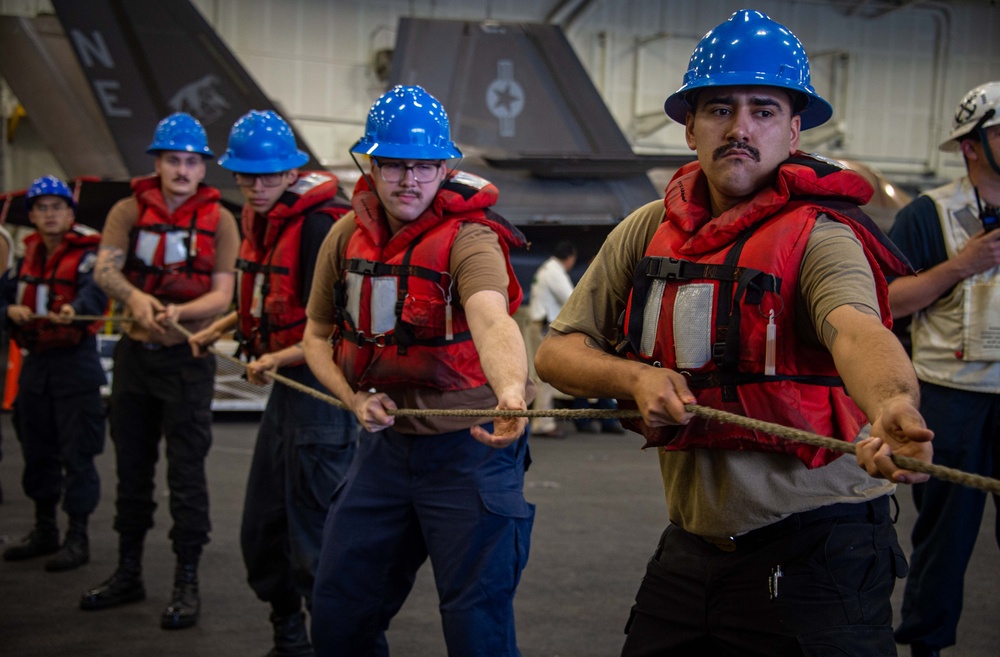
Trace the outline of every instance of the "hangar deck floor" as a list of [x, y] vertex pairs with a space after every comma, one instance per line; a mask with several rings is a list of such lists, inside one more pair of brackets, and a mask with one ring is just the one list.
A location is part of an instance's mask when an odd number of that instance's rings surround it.
[[[116, 537], [111, 528], [114, 493], [114, 458], [109, 446], [99, 460], [104, 498], [91, 521], [92, 563], [72, 572], [49, 574], [42, 569], [44, 559], [13, 563], [0, 561], [0, 654], [10, 657], [89, 656], [112, 657], [256, 657], [270, 648], [269, 609], [255, 598], [246, 584], [237, 541], [244, 487], [258, 418], [253, 415], [216, 415], [214, 446], [208, 461], [214, 531], [201, 563], [202, 617], [197, 628], [170, 632], [159, 629], [158, 618], [170, 592], [173, 560], [166, 537], [169, 521], [160, 464], [158, 524], [148, 536], [145, 561], [146, 601], [100, 612], [81, 612], [76, 605], [81, 591], [109, 576], [116, 563]], [[537, 507], [531, 555], [516, 598], [519, 645], [525, 657], [607, 657], [620, 654], [623, 627], [646, 561], [666, 520], [655, 454], [641, 451], [639, 437], [567, 433], [566, 439], [534, 439], [526, 495]], [[994, 508], [990, 503], [966, 581], [966, 598], [958, 645], [944, 652], [949, 657], [995, 657], [1000, 651], [1000, 625], [996, 621], [996, 606], [1000, 588], [1000, 561], [993, 538]], [[391, 626], [389, 638], [393, 654], [408, 657], [438, 657], [445, 654], [429, 565], [422, 569], [413, 593]], [[6, 413], [1, 418], [5, 455], [0, 470], [5, 499], [0, 508], [0, 542], [18, 540], [32, 526], [33, 506], [20, 490], [21, 457]], [[909, 492], [901, 490], [898, 531], [907, 551], [914, 514]], [[902, 590], [901, 581], [893, 597], [897, 614]]]

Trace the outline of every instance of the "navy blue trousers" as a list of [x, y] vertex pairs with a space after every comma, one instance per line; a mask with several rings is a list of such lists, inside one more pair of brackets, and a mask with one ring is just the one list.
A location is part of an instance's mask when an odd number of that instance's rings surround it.
[[[962, 607], [965, 573], [978, 536], [987, 494], [978, 490], [932, 478], [928, 482], [913, 486], [913, 499], [919, 514], [912, 532], [911, 570], [904, 592], [901, 623], [895, 632], [899, 643], [923, 642], [929, 648], [943, 648], [954, 645]], [[995, 478], [1000, 476], [1000, 395], [963, 391], [921, 382], [921, 411], [929, 428], [934, 431], [934, 463]], [[996, 540], [1000, 545], [1000, 520], [995, 528]]]
[[[241, 545], [249, 583], [260, 599], [271, 604], [280, 616], [299, 610], [302, 600], [311, 598], [325, 520], [333, 493], [342, 482], [355, 453], [356, 433], [354, 415], [278, 382], [273, 386], [259, 429], [248, 479], [241, 530]], [[318, 390], [322, 388], [306, 365], [279, 369], [279, 374]]]
[[55, 505], [61, 498], [64, 511], [71, 516], [87, 516], [96, 509], [100, 496], [100, 481], [94, 460], [103, 450], [105, 439], [105, 420], [99, 387], [76, 395], [54, 396], [48, 391], [41, 395], [25, 389], [20, 390], [15, 401], [14, 416], [25, 462], [22, 483], [26, 495], [34, 501]]
[[513, 597], [527, 559], [534, 507], [523, 498], [523, 478], [529, 458], [527, 436], [499, 451], [475, 441], [468, 430], [429, 436], [404, 435], [388, 430], [373, 434], [362, 431], [357, 455], [342, 487], [336, 494], [328, 516], [313, 601], [312, 637], [318, 657], [383, 657], [389, 654], [384, 630], [405, 601], [419, 567], [430, 557], [439, 596], [439, 606], [448, 654], [454, 657], [519, 657], [514, 630]]

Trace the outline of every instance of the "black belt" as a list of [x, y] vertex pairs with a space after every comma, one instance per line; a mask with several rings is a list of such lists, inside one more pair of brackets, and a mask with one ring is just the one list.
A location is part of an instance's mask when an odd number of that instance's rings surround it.
[[173, 345], [166, 345], [159, 343], [150, 342], [132, 341], [134, 342], [145, 350], [148, 351], [175, 350], [182, 348], [190, 349], [188, 342], [183, 342]]
[[781, 520], [738, 536], [722, 537], [710, 537], [691, 534], [725, 552], [746, 551], [762, 546], [788, 534], [792, 533], [805, 526], [826, 519], [846, 517], [864, 517], [870, 522], [889, 516], [889, 496], [883, 496], [866, 502], [852, 503], [838, 503], [791, 515]]

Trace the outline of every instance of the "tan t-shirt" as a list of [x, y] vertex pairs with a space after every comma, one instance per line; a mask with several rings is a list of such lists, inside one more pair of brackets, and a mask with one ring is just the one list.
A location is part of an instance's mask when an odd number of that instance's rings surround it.
[[[455, 285], [453, 302], [458, 305], [479, 291], [490, 290], [500, 292], [506, 300], [508, 280], [506, 262], [498, 237], [488, 226], [474, 223], [464, 223], [459, 230], [451, 250], [449, 266]], [[335, 324], [333, 297], [334, 286], [340, 275], [340, 265], [348, 240], [357, 227], [352, 212], [335, 223], [326, 238], [319, 253], [310, 296], [307, 307], [307, 316], [314, 321], [326, 324]], [[382, 387], [377, 391], [386, 393], [400, 408], [423, 409], [493, 409], [498, 401], [488, 384], [471, 389], [456, 391], [444, 391], [429, 387], [398, 386]], [[429, 435], [460, 430], [491, 421], [491, 418], [443, 417], [416, 418], [401, 416], [395, 419], [394, 430], [407, 434]], [[530, 404], [534, 389], [530, 386], [525, 400]]]
[[[825, 467], [809, 469], [797, 458], [789, 455], [717, 450], [667, 451], [659, 448], [659, 457], [670, 520], [688, 531], [705, 536], [727, 536], [740, 534], [772, 523], [788, 515], [839, 502], [854, 502], [887, 494], [894, 489], [893, 483], [869, 477], [856, 463], [853, 457], [842, 457]], [[580, 332], [594, 338], [609, 352], [619, 341], [617, 322], [627, 305], [634, 269], [664, 217], [664, 201], [654, 201], [635, 211], [613, 230], [551, 327], [562, 333]], [[809, 237], [801, 268], [797, 322], [800, 338], [824, 344], [819, 328], [830, 311], [842, 305], [865, 307], [879, 313], [874, 280], [860, 242], [848, 226], [821, 216]]]
[[[108, 213], [102, 232], [101, 247], [117, 247], [127, 254], [130, 247], [130, 234], [138, 219], [138, 203], [133, 195], [117, 202]], [[227, 273], [235, 271], [235, 264], [240, 244], [239, 230], [233, 214], [220, 204], [220, 214], [215, 237], [215, 254], [214, 273]], [[137, 341], [157, 343], [171, 346], [186, 342], [186, 337], [178, 331], [170, 330], [161, 335], [142, 328], [138, 323], [124, 322], [122, 330], [131, 338]], [[206, 318], [198, 321], [185, 321], [181, 324], [192, 333], [208, 326], [215, 318]]]

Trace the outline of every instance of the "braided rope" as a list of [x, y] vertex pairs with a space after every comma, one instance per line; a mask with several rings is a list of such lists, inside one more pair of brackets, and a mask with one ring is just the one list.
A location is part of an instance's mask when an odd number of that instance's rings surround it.
[[[500, 410], [494, 409], [387, 409], [387, 415], [399, 417], [486, 417], [500, 418], [525, 417], [550, 417], [572, 419], [642, 419], [638, 410], [607, 409]], [[855, 445], [848, 442], [695, 404], [686, 404], [685, 410], [702, 418], [724, 422], [770, 434], [778, 437], [849, 454], [855, 454]], [[1000, 480], [922, 461], [902, 455], [892, 455], [893, 462], [900, 468], [929, 475], [939, 479], [996, 494], [1000, 494]], [[348, 406], [336, 398], [274, 372], [263, 372], [265, 376], [315, 398], [342, 409], [350, 410]], [[247, 363], [233, 356], [220, 352], [212, 346], [207, 351], [245, 368]], [[192, 333], [174, 321], [174, 327], [189, 338]]]
[[[135, 321], [135, 318], [122, 315], [74, 315], [70, 320], [74, 322], [93, 322], [97, 321], [108, 322], [118, 322]], [[32, 320], [51, 320], [50, 316], [43, 314], [32, 314], [29, 319]]]

